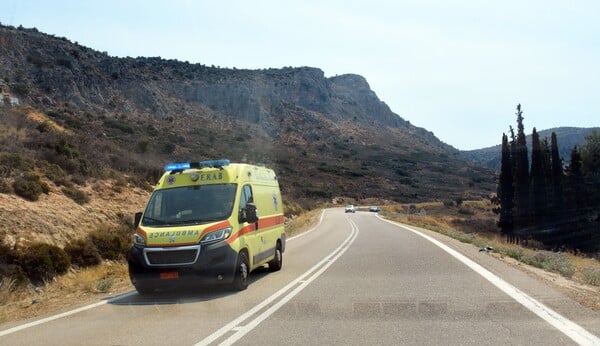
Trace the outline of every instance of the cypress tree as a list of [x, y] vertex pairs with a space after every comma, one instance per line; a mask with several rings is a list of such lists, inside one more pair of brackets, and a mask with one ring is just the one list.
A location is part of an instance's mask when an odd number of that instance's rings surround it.
[[559, 154], [556, 132], [552, 132], [551, 137], [551, 186], [552, 184], [551, 193], [551, 221], [556, 224], [560, 224], [563, 223], [564, 213], [564, 203], [563, 180], [564, 179], [563, 164]]
[[513, 221], [513, 182], [512, 165], [507, 135], [503, 133], [502, 142], [501, 170], [497, 190], [497, 195], [499, 200], [500, 206], [498, 225], [503, 233], [507, 235], [507, 238], [512, 233]]
[[514, 177], [514, 209], [513, 213], [514, 221], [514, 225], [516, 229], [523, 229], [530, 225], [529, 218], [530, 214], [529, 193], [529, 165], [526, 138], [524, 131], [523, 118], [520, 103], [517, 107], [517, 135], [514, 149], [513, 158], [515, 162]]
[[[586, 184], [586, 190], [588, 199], [587, 203], [588, 207], [596, 210], [596, 214], [600, 215], [600, 133], [594, 130], [585, 137], [586, 141], [581, 149], [582, 171]], [[600, 216], [596, 216], [599, 222], [600, 222]]]
[[585, 185], [582, 170], [582, 161], [581, 156], [577, 147], [574, 147], [571, 152], [570, 164], [567, 171], [568, 195], [568, 208], [569, 214], [577, 217], [583, 212], [585, 205]]
[[532, 134], [532, 144], [531, 167], [530, 183], [531, 193], [531, 210], [532, 220], [537, 227], [542, 226], [545, 221], [545, 213], [547, 205], [547, 201], [544, 165], [544, 155], [538, 134], [534, 126]]

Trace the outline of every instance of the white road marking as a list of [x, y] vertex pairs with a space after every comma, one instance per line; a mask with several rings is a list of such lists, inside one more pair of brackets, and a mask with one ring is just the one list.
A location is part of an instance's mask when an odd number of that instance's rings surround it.
[[566, 318], [502, 279], [475, 262], [453, 249], [431, 237], [405, 225], [378, 217], [382, 220], [412, 232], [422, 237], [431, 242], [454, 257], [486, 279], [495, 286], [532, 312], [550, 324], [577, 343], [581, 345], [600, 345], [600, 339], [586, 330], [582, 327]]
[[[355, 240], [359, 232], [357, 227], [353, 222], [349, 220], [352, 228], [351, 234], [345, 239], [343, 243], [330, 254], [299, 277], [266, 299], [215, 332], [196, 344], [196, 346], [201, 346], [210, 344], [231, 331], [235, 331], [235, 333], [219, 344], [222, 345], [231, 345], [253, 329], [264, 320], [270, 316], [295, 296], [319, 276], [343, 254]], [[294, 289], [262, 313], [246, 324], [240, 328], [241, 324], [277, 299], [296, 285]]]
[[28, 323], [11, 328], [6, 330], [0, 331], [0, 337], [19, 331], [25, 329], [45, 323], [49, 322], [65, 317], [84, 311], [104, 305], [112, 302], [116, 300], [126, 298], [137, 293], [136, 291], [132, 291], [122, 295], [85, 306], [72, 310], [66, 312]]

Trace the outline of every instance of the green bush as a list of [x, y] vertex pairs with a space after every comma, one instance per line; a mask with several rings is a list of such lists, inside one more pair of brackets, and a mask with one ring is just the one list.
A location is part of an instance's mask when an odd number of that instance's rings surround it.
[[21, 155], [12, 153], [2, 153], [0, 156], [0, 172], [7, 176], [12, 176], [14, 172], [23, 172], [32, 170], [34, 165], [32, 159], [25, 158]]
[[101, 257], [110, 260], [117, 260], [125, 256], [131, 243], [131, 232], [130, 228], [124, 225], [121, 225], [114, 228], [110, 228], [106, 226], [102, 226], [89, 235], [89, 239], [95, 246], [98, 250]]
[[42, 243], [34, 243], [22, 251], [19, 255], [18, 261], [22, 269], [32, 282], [37, 283], [41, 283], [45, 281], [50, 280], [57, 275], [64, 274], [69, 268], [71, 263], [68, 254], [61, 248], [50, 244]]
[[562, 253], [558, 253], [547, 251], [539, 251], [532, 255], [526, 255], [521, 258], [523, 262], [545, 270], [553, 272], [558, 273], [568, 278], [572, 277], [575, 272], [575, 267], [566, 254]]
[[71, 187], [63, 187], [61, 190], [65, 195], [77, 203], [81, 205], [87, 203], [91, 200], [90, 199], [87, 193], [78, 189]]
[[83, 239], [77, 239], [67, 244], [64, 249], [69, 256], [72, 264], [74, 264], [80, 267], [88, 267], [98, 265], [102, 260], [99, 252], [95, 245], [91, 241]]
[[49, 163], [44, 166], [44, 174], [49, 180], [53, 182], [58, 186], [62, 185], [66, 186], [70, 186], [70, 182], [68, 180], [68, 176], [61, 167], [55, 164]]
[[519, 248], [511, 248], [513, 247], [506, 248], [502, 247], [496, 250], [498, 252], [503, 255], [513, 258], [519, 261], [521, 261], [524, 255], [524, 253], [523, 249]]
[[107, 292], [114, 284], [115, 280], [113, 276], [109, 275], [106, 276], [101, 278], [96, 282], [96, 290], [100, 292]]
[[583, 278], [585, 283], [596, 286], [600, 286], [600, 268], [587, 267], [582, 270], [583, 274]]
[[49, 193], [49, 187], [46, 183], [42, 182], [40, 178], [37, 174], [33, 172], [29, 172], [23, 176], [16, 179], [13, 184], [13, 189], [15, 193], [19, 196], [32, 201], [37, 201], [42, 193]]

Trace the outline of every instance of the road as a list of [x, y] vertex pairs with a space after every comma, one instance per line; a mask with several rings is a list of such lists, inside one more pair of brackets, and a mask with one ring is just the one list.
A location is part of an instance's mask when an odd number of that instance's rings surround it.
[[7, 324], [0, 326], [0, 345], [183, 345], [236, 344], [244, 345], [381, 344], [498, 344], [541, 345], [600, 344], [600, 315], [581, 306], [555, 290], [485, 253], [481, 253], [470, 246], [427, 231], [416, 231], [381, 220], [375, 213], [361, 212], [346, 214], [338, 208], [325, 210], [320, 223], [312, 230], [290, 240], [285, 253], [283, 270], [275, 273], [260, 271], [252, 274], [250, 286], [246, 291], [235, 292], [218, 288], [203, 288], [199, 292], [163, 293], [144, 298], [133, 292], [99, 303], [82, 311], [27, 324]]

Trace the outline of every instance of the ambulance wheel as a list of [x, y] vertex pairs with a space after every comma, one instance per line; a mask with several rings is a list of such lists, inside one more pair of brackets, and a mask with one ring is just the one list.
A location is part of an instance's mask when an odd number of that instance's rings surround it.
[[138, 283], [134, 285], [138, 293], [143, 296], [144, 295], [148, 295], [154, 292], [154, 288], [151, 285]]
[[233, 283], [233, 288], [239, 291], [245, 290], [248, 285], [249, 265], [249, 261], [246, 253], [242, 251], [239, 253], [237, 262], [235, 275]]
[[282, 255], [281, 246], [279, 242], [278, 242], [276, 247], [274, 259], [268, 263], [269, 265], [269, 270], [272, 272], [278, 271], [281, 269], [282, 265]]

